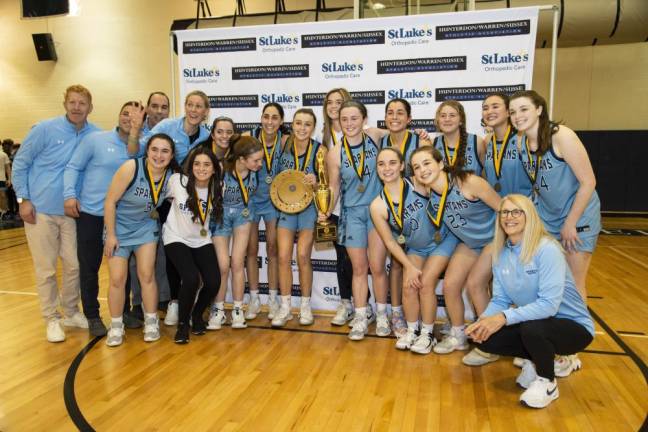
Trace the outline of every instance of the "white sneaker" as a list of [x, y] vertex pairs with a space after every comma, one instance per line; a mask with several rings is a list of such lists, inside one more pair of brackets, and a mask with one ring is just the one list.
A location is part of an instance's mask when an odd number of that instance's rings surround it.
[[549, 405], [551, 402], [559, 397], [559, 393], [556, 380], [550, 381], [548, 379], [541, 377], [537, 377], [530, 385], [528, 389], [522, 393], [519, 400], [524, 405], [534, 408], [543, 408]]
[[292, 315], [290, 306], [281, 305], [280, 309], [274, 316], [271, 323], [272, 327], [284, 327], [288, 321], [293, 320], [293, 315]]
[[558, 356], [554, 361], [554, 372], [557, 377], [563, 378], [569, 376], [573, 372], [582, 369], [582, 362], [575, 353], [574, 355]]
[[382, 312], [377, 314], [376, 323], [376, 335], [380, 337], [386, 337], [391, 334], [391, 330], [390, 326], [389, 319], [386, 312]]
[[425, 332], [421, 332], [421, 334], [416, 338], [415, 343], [411, 345], [410, 350], [415, 353], [422, 354], [429, 354], [434, 346], [436, 345], [436, 339], [430, 334]]
[[61, 342], [65, 341], [65, 333], [62, 325], [60, 319], [56, 318], [53, 318], [48, 321], [46, 330], [47, 340], [52, 343]]
[[356, 316], [352, 322], [353, 324], [348, 336], [349, 339], [355, 341], [359, 341], [363, 339], [367, 333], [368, 329], [368, 321], [366, 317], [362, 317]]
[[240, 308], [236, 307], [232, 310], [231, 315], [231, 327], [234, 329], [243, 329], [247, 327], [247, 325], [243, 311]]
[[299, 324], [302, 325], [311, 325], [314, 323], [314, 319], [311, 308], [310, 304], [302, 304], [300, 308], [299, 319]]
[[217, 309], [214, 307], [211, 308], [208, 323], [206, 328], [209, 330], [220, 330], [222, 326], [226, 323], [226, 317], [224, 309]]
[[144, 342], [151, 342], [159, 340], [160, 336], [159, 321], [157, 317], [153, 318], [145, 318], [143, 333], [144, 333]]
[[537, 376], [535, 365], [531, 361], [527, 359], [523, 359], [523, 364], [521, 372], [517, 378], [516, 382], [521, 388], [528, 389], [532, 383], [536, 380]]
[[513, 365], [516, 367], [521, 368], [524, 366], [525, 359], [518, 357], [514, 357], [513, 361]]
[[462, 332], [458, 335], [451, 332], [451, 334], [447, 335], [443, 340], [434, 347], [434, 352], [438, 354], [447, 354], [452, 352], [456, 350], [467, 350], [469, 347], [465, 334]]
[[76, 327], [86, 329], [89, 327], [88, 322], [85, 316], [81, 312], [77, 311], [71, 317], [67, 317], [63, 319], [63, 325], [67, 327]]
[[499, 355], [487, 353], [482, 351], [477, 348], [475, 348], [462, 358], [462, 363], [468, 366], [482, 366], [489, 363], [499, 360]]
[[341, 326], [345, 324], [353, 319], [353, 311], [351, 307], [347, 307], [344, 302], [340, 302], [337, 307], [336, 314], [331, 321], [331, 324], [337, 326]]
[[409, 350], [412, 345], [416, 339], [417, 338], [415, 332], [413, 331], [408, 330], [403, 336], [398, 337], [398, 338], [395, 345], [397, 349], [402, 350]]
[[179, 307], [177, 301], [170, 301], [167, 308], [166, 315], [163, 323], [167, 326], [174, 326], [178, 324], [179, 316]]
[[112, 347], [118, 346], [122, 344], [125, 332], [124, 329], [124, 325], [122, 324], [111, 323], [107, 334], [106, 345]]
[[245, 314], [245, 319], [250, 320], [251, 320], [255, 319], [261, 309], [260, 300], [258, 296], [254, 297], [250, 296], [250, 300], [247, 307], [247, 310]]
[[276, 297], [269, 296], [267, 305], [268, 307], [268, 320], [272, 320], [279, 311], [280, 307], [280, 303], [277, 301]]

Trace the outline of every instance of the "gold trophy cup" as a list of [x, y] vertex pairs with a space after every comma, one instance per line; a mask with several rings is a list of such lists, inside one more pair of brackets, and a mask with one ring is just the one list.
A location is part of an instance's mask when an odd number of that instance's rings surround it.
[[[316, 158], [316, 167], [318, 179], [318, 185], [317, 189], [314, 193], [314, 199], [317, 209], [322, 213], [327, 214], [333, 204], [333, 196], [328, 184], [328, 179], [325, 166], [323, 151], [318, 151]], [[321, 242], [336, 241], [337, 237], [337, 226], [329, 220], [316, 223], [315, 230], [315, 242]]]

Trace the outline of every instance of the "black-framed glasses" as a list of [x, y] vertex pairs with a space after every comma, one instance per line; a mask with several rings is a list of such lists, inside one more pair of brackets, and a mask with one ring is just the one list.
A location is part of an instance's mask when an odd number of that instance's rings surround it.
[[498, 212], [501, 218], [506, 218], [510, 215], [513, 218], [519, 218], [523, 213], [524, 215], [524, 211], [520, 209], [515, 209], [511, 210], [502, 210]]

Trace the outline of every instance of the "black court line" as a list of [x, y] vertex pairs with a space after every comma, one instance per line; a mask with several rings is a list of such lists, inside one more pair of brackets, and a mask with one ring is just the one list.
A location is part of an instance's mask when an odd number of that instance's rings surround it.
[[74, 359], [67, 372], [64, 383], [64, 398], [65, 404], [68, 414], [72, 421], [79, 430], [83, 432], [95, 431], [82, 414], [77, 403], [74, 390], [74, 385], [76, 373], [81, 363], [85, 356], [104, 336], [99, 337], [96, 337], [85, 346]]
[[[64, 398], [67, 411], [69, 416], [77, 428], [83, 432], [93, 432], [95, 431], [82, 414], [77, 403], [74, 390], [74, 385], [76, 373], [81, 363], [85, 356], [104, 336], [95, 338], [84, 347], [75, 358], [68, 369], [65, 379], [64, 386]], [[604, 355], [623, 356], [627, 356], [631, 358], [640, 370], [646, 382], [648, 383], [648, 367], [638, 355], [623, 341], [619, 335], [615, 332], [590, 308], [588, 308], [593, 318], [610, 336], [623, 350], [623, 352], [606, 351], [598, 350], [584, 350], [583, 353]], [[348, 336], [348, 333], [323, 330], [316, 330], [296, 328], [276, 327], [257, 325], [249, 325], [246, 327], [256, 329], [276, 331], [283, 331], [303, 333], [322, 334], [341, 336]], [[639, 431], [648, 430], [648, 413]], [[395, 339], [394, 336], [381, 337], [369, 334], [365, 337], [383, 339]]]
[[24, 241], [26, 242], [19, 243], [9, 246], [2, 248], [0, 248], [0, 251], [12, 248], [18, 246], [26, 244], [28, 242]]
[[[648, 385], [648, 367], [642, 359], [623, 341], [621, 337], [608, 326], [603, 319], [590, 308], [588, 307], [589, 312], [594, 319], [624, 351], [634, 362], [640, 370], [647, 385]], [[647, 413], [643, 423], [639, 430], [640, 431], [644, 431], [648, 430], [648, 413]]]

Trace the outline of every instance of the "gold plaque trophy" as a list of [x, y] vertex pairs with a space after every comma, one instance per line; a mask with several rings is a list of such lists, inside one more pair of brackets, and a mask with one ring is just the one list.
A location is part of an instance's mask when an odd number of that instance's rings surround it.
[[[323, 152], [318, 151], [316, 158], [316, 167], [318, 179], [318, 185], [317, 189], [314, 193], [314, 198], [317, 209], [322, 213], [327, 214], [333, 204], [333, 195], [328, 185], [328, 181]], [[315, 228], [315, 242], [321, 242], [336, 241], [337, 237], [337, 226], [328, 219], [322, 222], [317, 222]]]

